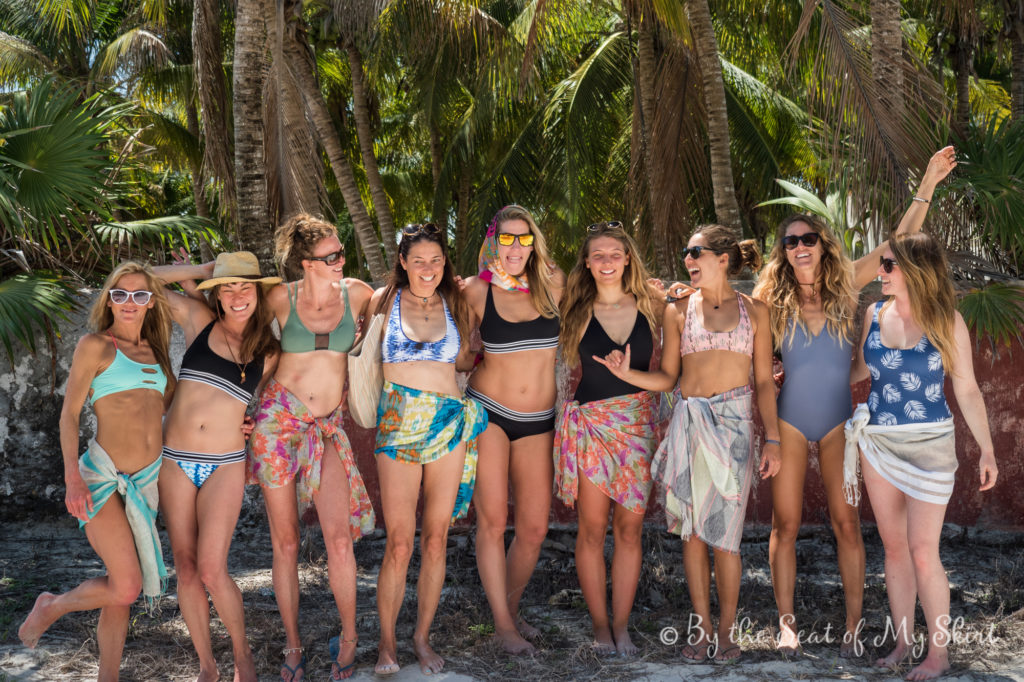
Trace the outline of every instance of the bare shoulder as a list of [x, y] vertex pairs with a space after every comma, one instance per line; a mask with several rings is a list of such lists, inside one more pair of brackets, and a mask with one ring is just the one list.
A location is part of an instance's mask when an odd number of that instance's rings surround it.
[[90, 333], [81, 337], [78, 342], [73, 355], [72, 364], [82, 368], [93, 366], [98, 368], [111, 362], [116, 352], [115, 347], [108, 334], [104, 333]]
[[350, 299], [354, 307], [361, 308], [363, 303], [372, 297], [374, 293], [373, 288], [362, 280], [354, 278], [345, 278], [344, 282], [349, 294]]

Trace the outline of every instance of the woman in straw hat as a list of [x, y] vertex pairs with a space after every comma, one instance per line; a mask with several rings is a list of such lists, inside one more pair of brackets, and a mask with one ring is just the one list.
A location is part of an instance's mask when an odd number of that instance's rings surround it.
[[282, 279], [262, 276], [255, 256], [249, 252], [221, 253], [214, 262], [198, 265], [161, 266], [154, 270], [166, 283], [205, 277], [197, 289], [209, 291], [209, 301], [166, 291], [173, 319], [183, 328], [187, 346], [178, 377], [179, 386], [166, 418], [162, 468], [159, 480], [163, 516], [171, 542], [177, 580], [178, 601], [200, 662], [199, 680], [216, 680], [219, 675], [211, 645], [208, 591], [219, 615], [232, 640], [236, 681], [256, 680], [256, 672], [246, 634], [241, 592], [227, 571], [227, 556], [243, 499], [246, 451], [242, 427], [247, 407], [276, 364], [279, 346], [269, 327], [272, 315], [266, 302], [267, 291]]

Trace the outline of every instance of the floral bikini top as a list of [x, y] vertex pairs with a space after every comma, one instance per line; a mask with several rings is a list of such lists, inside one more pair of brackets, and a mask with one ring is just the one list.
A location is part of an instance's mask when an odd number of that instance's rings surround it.
[[732, 331], [720, 332], [710, 331], [703, 327], [702, 320], [698, 320], [697, 295], [691, 295], [688, 302], [687, 315], [681, 340], [680, 351], [682, 356], [693, 353], [715, 350], [726, 350], [753, 356], [753, 329], [745, 306], [739, 293], [737, 294], [740, 316], [737, 326]]

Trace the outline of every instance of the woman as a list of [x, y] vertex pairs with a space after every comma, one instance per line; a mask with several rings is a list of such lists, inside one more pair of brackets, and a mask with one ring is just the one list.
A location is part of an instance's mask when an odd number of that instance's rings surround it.
[[[808, 215], [793, 215], [780, 224], [774, 246], [753, 295], [768, 304], [775, 348], [782, 358], [786, 376], [778, 399], [783, 464], [781, 474], [772, 480], [773, 517], [769, 553], [775, 599], [779, 610], [779, 650], [792, 655], [800, 649], [793, 601], [796, 576], [796, 542], [803, 510], [803, 492], [810, 442], [819, 442], [819, 464], [836, 541], [839, 569], [845, 595], [846, 621], [840, 656], [852, 656], [857, 648], [855, 636], [862, 612], [865, 559], [858, 509], [845, 502], [842, 483], [843, 425], [852, 412], [849, 377], [857, 294], [873, 278], [877, 260], [886, 247], [886, 242], [853, 263], [844, 254], [841, 242], [818, 218]], [[915, 197], [896, 230], [896, 235], [920, 231], [935, 187], [956, 165], [953, 147], [946, 147], [932, 156]]]
[[415, 538], [419, 490], [422, 482], [421, 561], [417, 589], [417, 620], [412, 643], [423, 674], [440, 673], [445, 662], [430, 646], [429, 633], [445, 577], [448, 524], [466, 514], [472, 495], [477, 461], [476, 438], [487, 426], [487, 415], [478, 402], [463, 398], [455, 380], [456, 362], [468, 359], [469, 311], [456, 282], [440, 229], [431, 223], [403, 227], [398, 259], [387, 286], [374, 293], [371, 305], [374, 312], [386, 315], [382, 344], [384, 383], [378, 411], [379, 421], [375, 450], [387, 539], [377, 585], [377, 601], [381, 632], [375, 673], [385, 675], [398, 673], [396, 626], [406, 587], [406, 576]]
[[[535, 647], [528, 641], [540, 633], [518, 614], [519, 601], [535, 567], [548, 526], [550, 499], [537, 496], [535, 491], [552, 487], [551, 456], [556, 399], [555, 362], [559, 332], [558, 302], [564, 283], [564, 274], [550, 263], [543, 236], [528, 210], [512, 204], [495, 214], [480, 251], [479, 276], [468, 280], [464, 294], [480, 330], [484, 350], [465, 394], [482, 404], [488, 415], [488, 426], [479, 439], [479, 458], [474, 502], [476, 511], [476, 558], [481, 579], [494, 619], [495, 635], [503, 649], [511, 654], [532, 653]], [[506, 555], [504, 541], [507, 524], [510, 483], [515, 507], [515, 535]]]
[[[578, 502], [578, 533], [575, 555], [578, 578], [593, 624], [595, 654], [631, 656], [638, 651], [627, 630], [639, 578], [642, 558], [642, 525], [651, 487], [650, 463], [656, 444], [657, 399], [652, 393], [610, 374], [601, 359], [624, 348], [633, 348], [632, 368], [648, 370], [654, 348], [654, 336], [664, 305], [647, 283], [648, 275], [633, 240], [618, 222], [602, 222], [589, 226], [561, 303], [563, 357], [569, 366], [582, 365], [581, 379], [573, 398], [560, 412], [554, 447], [556, 494], [570, 508]], [[610, 508], [614, 542], [612, 562], [612, 620], [608, 618], [604, 548]]]
[[[64, 594], [42, 593], [18, 633], [22, 643], [33, 649], [52, 623], [68, 612], [101, 609], [97, 631], [100, 681], [116, 680], [129, 623], [130, 609], [141, 591], [151, 603], [166, 587], [166, 573], [155, 523], [158, 498], [157, 479], [161, 464], [161, 420], [174, 383], [169, 358], [170, 316], [160, 283], [146, 265], [130, 261], [120, 264], [108, 277], [89, 314], [91, 332], [80, 339], [73, 356], [60, 419], [60, 436], [65, 475], [67, 509], [85, 529], [86, 537], [106, 567], [106, 575], [86, 581]], [[85, 453], [78, 458], [80, 413], [86, 399], [90, 399], [96, 416], [97, 430]]]
[[255, 667], [246, 634], [241, 592], [227, 570], [227, 557], [244, 495], [246, 447], [241, 427], [248, 406], [276, 365], [278, 343], [270, 329], [272, 314], [266, 304], [266, 291], [282, 280], [278, 277], [261, 277], [257, 258], [249, 252], [221, 253], [214, 264], [157, 266], [155, 273], [166, 283], [206, 277], [197, 289], [210, 291], [209, 302], [167, 291], [171, 314], [184, 332], [187, 348], [182, 361], [176, 393], [165, 421], [163, 464], [159, 479], [161, 508], [174, 556], [178, 602], [200, 661], [199, 681], [216, 680], [219, 675], [211, 644], [207, 590], [232, 641], [236, 681], [256, 680]]
[[[858, 447], [865, 484], [885, 551], [885, 577], [896, 641], [895, 648], [875, 665], [892, 667], [911, 655], [916, 597], [920, 596], [929, 634], [928, 656], [905, 677], [909, 680], [934, 679], [948, 670], [949, 583], [939, 555], [940, 535], [957, 465], [952, 416], [945, 399], [944, 380], [948, 374], [961, 412], [981, 450], [979, 464], [981, 491], [993, 488], [998, 474], [985, 406], [973, 372], [971, 339], [963, 319], [958, 311], [942, 246], [927, 234], [894, 237], [884, 251], [877, 272], [882, 282], [882, 294], [888, 298], [868, 307], [853, 380], [872, 379], [867, 404], [860, 404], [846, 427], [847, 489], [855, 493]], [[848, 501], [855, 505], [857, 496], [851, 495]]]
[[[674, 406], [667, 433], [651, 463], [651, 474], [666, 490], [666, 514], [670, 532], [681, 534], [687, 584], [696, 617], [682, 654], [687, 662], [735, 663], [741, 653], [734, 627], [742, 569], [739, 551], [746, 505], [753, 480], [752, 433], [752, 393], [748, 380], [752, 367], [759, 411], [766, 430], [760, 470], [763, 479], [779, 472], [780, 458], [768, 309], [764, 304], [733, 290], [728, 281], [745, 267], [757, 270], [762, 260], [753, 240], [738, 243], [729, 228], [706, 224], [691, 237], [685, 252], [685, 262], [697, 293], [667, 306], [663, 328], [664, 348], [659, 372], [644, 372], [631, 361], [632, 346], [612, 352], [602, 361], [616, 377], [647, 390], [666, 391], [677, 383], [681, 398]], [[709, 544], [713, 550], [720, 613], [716, 634], [711, 636]]]
[[352, 676], [356, 652], [356, 567], [352, 542], [375, 528], [373, 510], [343, 427], [343, 403], [348, 353], [355, 341], [357, 321], [373, 293], [366, 283], [343, 276], [344, 250], [333, 225], [306, 214], [295, 215], [276, 232], [276, 256], [286, 272], [303, 274], [300, 280], [276, 287], [268, 294], [268, 303], [281, 329], [281, 353], [275, 373], [261, 394], [255, 429], [249, 441], [249, 482], [261, 484], [267, 511], [273, 550], [272, 580], [286, 636], [281, 676], [286, 682], [296, 682], [304, 677], [306, 659], [298, 627], [299, 595], [298, 571], [299, 519], [311, 504], [315, 505], [327, 552], [329, 582], [341, 622], [341, 635], [329, 645], [334, 680]]

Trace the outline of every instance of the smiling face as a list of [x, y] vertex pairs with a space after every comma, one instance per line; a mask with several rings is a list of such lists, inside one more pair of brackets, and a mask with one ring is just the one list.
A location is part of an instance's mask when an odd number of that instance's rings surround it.
[[[309, 258], [303, 260], [306, 276], [321, 277], [335, 281], [341, 281], [344, 277], [343, 268], [345, 261], [342, 244], [337, 236], [332, 234], [316, 243]], [[327, 257], [342, 251], [341, 257], [336, 261], [330, 264], [322, 260], [315, 260], [311, 258], [322, 258]]]
[[[133, 297], [129, 296], [123, 304], [116, 304], [111, 301], [108, 294], [107, 304], [110, 308], [115, 320], [125, 323], [138, 323], [144, 318], [147, 311], [155, 306], [155, 299], [152, 295], [147, 305], [139, 305], [134, 302]], [[121, 289], [128, 292], [141, 291], [152, 291], [146, 276], [141, 273], [130, 273], [120, 277], [110, 289]]]
[[431, 295], [440, 283], [444, 272], [445, 259], [441, 246], [437, 242], [427, 239], [422, 239], [413, 243], [405, 256], [400, 256], [400, 264], [406, 270], [410, 284], [410, 290], [415, 290], [421, 296]]
[[631, 262], [625, 246], [620, 240], [610, 236], [599, 236], [589, 241], [585, 264], [598, 284], [606, 283], [621, 283], [626, 268]]
[[[907, 287], [903, 273], [898, 263], [893, 266], [891, 273], [887, 273], [880, 262], [877, 273], [882, 285], [881, 291], [884, 296], [891, 296], [906, 293]], [[890, 259], [895, 260], [892, 250], [887, 247], [881, 259]]]
[[[817, 243], [811, 247], [806, 246], [803, 242], [798, 242], [794, 249], [785, 249], [787, 261], [797, 275], [799, 281], [812, 281], [818, 277], [824, 247], [820, 238]], [[809, 224], [797, 220], [789, 225], [784, 236], [801, 236], [815, 231]]]
[[[498, 255], [502, 266], [507, 273], [512, 276], [519, 276], [524, 273], [529, 259], [534, 250], [533, 246], [523, 247], [517, 238], [511, 246], [504, 246], [499, 243], [497, 247]], [[529, 225], [525, 220], [513, 219], [502, 222], [498, 228], [498, 234], [527, 235], [531, 233]]]
[[255, 313], [258, 302], [257, 284], [250, 282], [231, 282], [218, 286], [215, 295], [220, 305], [220, 311], [223, 319], [233, 319], [244, 323]]
[[725, 277], [725, 273], [728, 266], [728, 254], [715, 254], [709, 247], [707, 241], [700, 232], [692, 236], [688, 242], [687, 247], [704, 247], [701, 251], [699, 257], [695, 258], [689, 251], [683, 260], [690, 276], [690, 283], [692, 287], [698, 288], [711, 286], [719, 282], [721, 278]]

